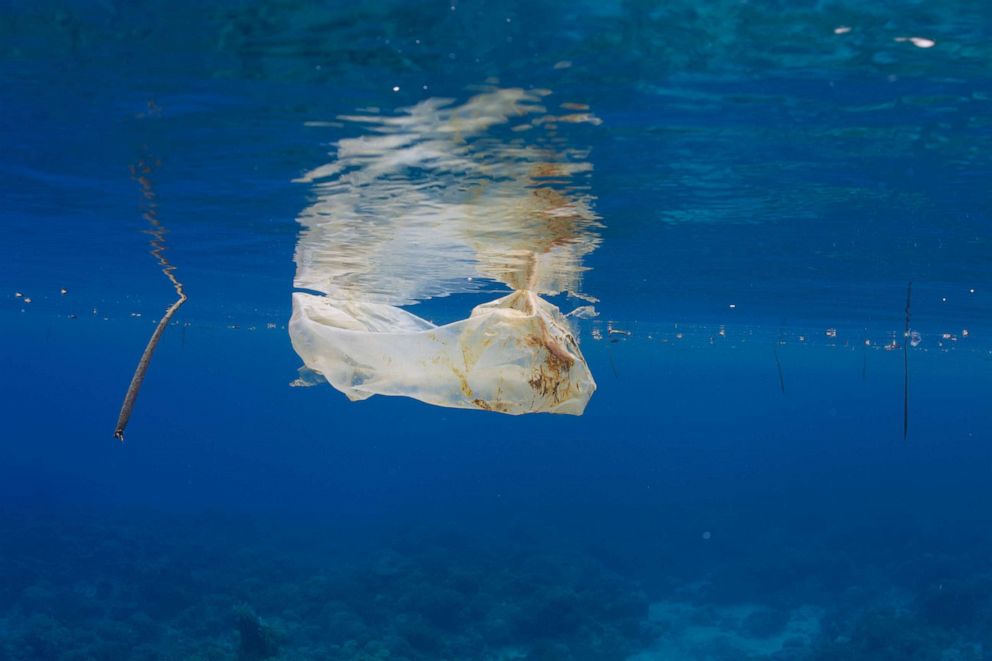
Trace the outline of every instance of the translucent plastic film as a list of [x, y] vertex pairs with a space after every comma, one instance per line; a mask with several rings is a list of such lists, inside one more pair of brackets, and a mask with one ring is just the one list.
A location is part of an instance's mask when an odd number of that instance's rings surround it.
[[[336, 142], [336, 159], [300, 179], [313, 185], [317, 199], [298, 218], [303, 226], [297, 250], [295, 287], [309, 291], [294, 293], [290, 337], [305, 365], [355, 401], [375, 394], [408, 396], [436, 405], [512, 413], [546, 412], [580, 414], [596, 387], [567, 318], [541, 295], [566, 293], [587, 303], [594, 300], [581, 292], [582, 257], [597, 247], [599, 223], [584, 181], [591, 169], [583, 151], [564, 146], [556, 127], [564, 123], [599, 123], [590, 113], [549, 114], [542, 102], [548, 94], [513, 89], [488, 91], [457, 107], [447, 100], [430, 99], [390, 117], [371, 114], [338, 118], [364, 126], [364, 134]], [[476, 306], [466, 319], [438, 326], [404, 309], [428, 298], [470, 292], [491, 293], [498, 299]]]
[[294, 346], [308, 368], [319, 374], [354, 401], [376, 394], [409, 396], [440, 406], [472, 408], [515, 414], [538, 412], [581, 414], [596, 386], [567, 323], [557, 308], [530, 292], [520, 291], [474, 309], [468, 319], [438, 327], [391, 305], [363, 302], [340, 302], [302, 293], [295, 293], [290, 331]]

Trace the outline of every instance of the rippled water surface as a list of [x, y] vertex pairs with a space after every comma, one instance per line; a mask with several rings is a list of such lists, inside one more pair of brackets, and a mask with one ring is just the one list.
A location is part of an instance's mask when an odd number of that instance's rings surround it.
[[[979, 2], [388, 2], [15, 0], [0, 7], [0, 360], [6, 429], [0, 443], [0, 659], [986, 659], [992, 652], [992, 338], [992, 5]], [[174, 275], [188, 298], [165, 325], [121, 444], [113, 438], [118, 412], [142, 351], [177, 292], [163, 273]]]

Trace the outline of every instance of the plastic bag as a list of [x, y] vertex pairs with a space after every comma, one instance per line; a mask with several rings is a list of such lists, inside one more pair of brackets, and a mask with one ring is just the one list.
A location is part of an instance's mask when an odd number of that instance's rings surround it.
[[566, 321], [557, 308], [529, 291], [518, 291], [497, 300], [475, 307], [468, 319], [438, 327], [400, 308], [384, 304], [354, 301], [340, 301], [298, 292], [293, 294], [293, 314], [289, 328], [293, 346], [306, 365], [354, 401], [376, 394], [409, 396], [439, 406], [480, 409], [512, 414], [541, 412], [581, 415], [596, 385]]
[[[471, 408], [514, 414], [541, 412], [580, 414], [596, 387], [565, 315], [539, 295], [566, 292], [585, 301], [595, 301], [579, 292], [583, 257], [598, 245], [598, 221], [587, 186], [574, 182], [592, 171], [581, 150], [562, 148], [556, 121], [594, 121], [591, 114], [551, 117], [540, 102], [547, 93], [509, 89], [485, 92], [456, 107], [450, 100], [429, 99], [390, 117], [374, 114], [338, 118], [368, 126], [366, 134], [337, 141], [336, 159], [299, 179], [313, 185], [316, 199], [298, 218], [303, 227], [297, 249], [295, 287], [309, 291], [294, 293], [289, 337], [305, 365], [355, 401], [375, 394], [408, 396], [440, 406]], [[474, 308], [468, 318], [440, 327], [402, 308], [429, 298], [490, 290], [494, 284], [508, 287], [512, 293]], [[496, 135], [497, 129], [512, 123], [507, 136]], [[515, 137], [527, 130], [528, 141]]]

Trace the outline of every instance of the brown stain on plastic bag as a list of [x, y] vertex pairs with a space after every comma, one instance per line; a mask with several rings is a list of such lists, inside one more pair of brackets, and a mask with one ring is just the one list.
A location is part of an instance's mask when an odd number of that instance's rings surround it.
[[571, 387], [569, 373], [576, 360], [548, 333], [547, 327], [541, 323], [541, 337], [532, 336], [528, 339], [528, 343], [546, 353], [546, 358], [536, 365], [532, 377], [529, 381], [531, 388], [542, 397], [550, 397], [553, 403], [557, 404], [565, 400]]
[[506, 403], [498, 401], [489, 402], [478, 398], [471, 401], [479, 408], [487, 411], [504, 413], [508, 413], [510, 409]]

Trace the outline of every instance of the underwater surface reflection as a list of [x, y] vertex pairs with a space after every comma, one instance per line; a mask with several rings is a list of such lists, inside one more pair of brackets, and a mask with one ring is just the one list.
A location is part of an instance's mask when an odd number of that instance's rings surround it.
[[[375, 394], [406, 395], [434, 404], [506, 413], [547, 412], [581, 414], [595, 386], [571, 326], [558, 308], [540, 297], [565, 293], [582, 303], [597, 300], [581, 292], [582, 259], [600, 242], [588, 187], [574, 180], [592, 170], [583, 150], [569, 146], [558, 125], [601, 122], [585, 106], [563, 101], [564, 114], [551, 114], [541, 102], [552, 95], [546, 90], [490, 89], [456, 106], [452, 100], [428, 99], [395, 115], [342, 116], [344, 120], [368, 125], [367, 134], [337, 141], [335, 161], [305, 174], [299, 181], [316, 183], [317, 200], [300, 215], [302, 230], [296, 253], [295, 287], [325, 294], [294, 293], [290, 337], [306, 368], [302, 385], [322, 377], [355, 401]], [[505, 286], [512, 293], [474, 307], [468, 319], [438, 326], [399, 307], [432, 298], [489, 290]], [[586, 303], [567, 313], [595, 317], [595, 309]]]

